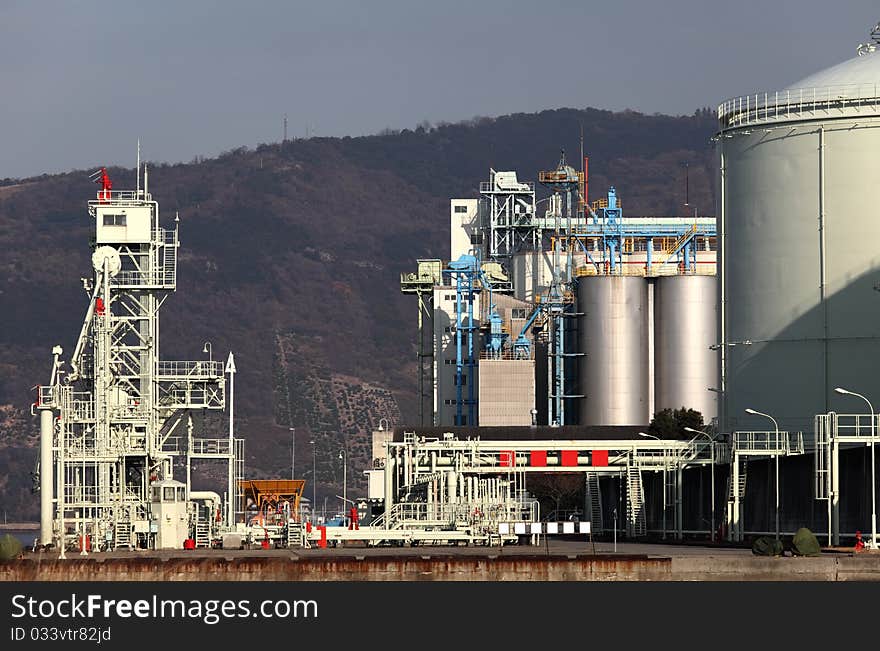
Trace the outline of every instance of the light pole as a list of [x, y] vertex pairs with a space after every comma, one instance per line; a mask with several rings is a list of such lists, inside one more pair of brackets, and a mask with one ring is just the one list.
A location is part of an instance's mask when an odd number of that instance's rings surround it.
[[874, 449], [875, 429], [875, 417], [873, 407], [871, 403], [864, 395], [839, 387], [834, 389], [839, 394], [852, 395], [861, 398], [867, 403], [871, 412], [871, 439], [870, 443], [871, 455], [871, 489], [872, 511], [872, 537], [870, 545], [870, 549], [878, 549], [876, 518], [876, 495], [875, 472], [875, 453]]
[[662, 440], [658, 437], [644, 432], [638, 432], [638, 435], [647, 438], [652, 438], [658, 440]]
[[710, 541], [714, 543], [715, 539], [715, 476], [714, 472], [715, 460], [715, 445], [714, 438], [704, 431], [685, 426], [683, 430], [705, 436], [710, 440], [711, 450], [711, 526]]
[[775, 419], [771, 415], [746, 407], [745, 412], [750, 414], [763, 416], [768, 418], [774, 423], [776, 440], [775, 442], [776, 452], [774, 456], [775, 460], [775, 517], [776, 539], [779, 540], [780, 531], [779, 522], [779, 434], [778, 425]]
[[291, 433], [291, 479], [294, 480], [295, 478], [295, 427], [290, 427], [288, 428]]
[[204, 353], [208, 354], [209, 360], [209, 365], [212, 360], [212, 346], [211, 342], [205, 342], [203, 348], [203, 353]]
[[228, 443], [230, 456], [228, 466], [228, 513], [227, 517], [229, 526], [234, 526], [235, 510], [234, 504], [236, 492], [235, 489], [235, 463], [234, 416], [234, 377], [237, 371], [235, 366], [233, 353], [230, 350], [224, 372], [229, 374], [229, 395], [228, 405], [229, 423], [228, 427], [229, 441]]
[[316, 512], [317, 507], [316, 500], [316, 485], [317, 481], [315, 469], [315, 441], [310, 439], [310, 444], [312, 448], [313, 464], [312, 472], [313, 494], [312, 507], [312, 512], [311, 516], [317, 523]]
[[347, 498], [347, 466], [346, 459], [345, 450], [341, 450], [339, 454], [339, 459], [343, 460], [343, 505], [342, 509], [343, 513], [343, 520], [345, 517], [344, 515], [346, 506]]

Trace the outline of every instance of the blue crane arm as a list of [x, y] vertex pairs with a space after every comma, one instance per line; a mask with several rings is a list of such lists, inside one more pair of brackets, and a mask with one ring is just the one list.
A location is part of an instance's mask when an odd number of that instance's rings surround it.
[[529, 329], [534, 323], [536, 319], [543, 309], [541, 305], [538, 305], [533, 312], [521, 330], [517, 338], [519, 340], [524, 338]]

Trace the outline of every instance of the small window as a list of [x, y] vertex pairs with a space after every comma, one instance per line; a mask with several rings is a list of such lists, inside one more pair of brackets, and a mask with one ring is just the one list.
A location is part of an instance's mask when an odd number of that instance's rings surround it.
[[122, 214], [103, 214], [103, 226], [126, 226], [126, 215]]
[[178, 487], [177, 490], [177, 500], [181, 502], [186, 500], [185, 499], [185, 488], [183, 487]]
[[454, 208], [454, 212], [457, 213], [467, 213], [468, 209], [466, 205], [456, 205]]
[[447, 399], [443, 402], [447, 405], [456, 405], [457, 403], [456, 399]]
[[[467, 384], [467, 376], [462, 374], [461, 379], [461, 386], [466, 386]], [[455, 383], [456, 387], [459, 384], [458, 379], [459, 379], [457, 375], [455, 377]]]
[[168, 502], [174, 502], [175, 494], [174, 487], [165, 487], [163, 490], [163, 501]]
[[512, 308], [511, 313], [511, 319], [526, 319], [527, 317], [526, 308]]

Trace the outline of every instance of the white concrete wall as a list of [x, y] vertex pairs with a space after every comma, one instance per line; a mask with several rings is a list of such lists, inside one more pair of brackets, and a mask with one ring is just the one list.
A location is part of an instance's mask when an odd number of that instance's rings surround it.
[[450, 260], [457, 260], [461, 255], [468, 254], [473, 245], [472, 238], [476, 233], [478, 225], [478, 199], [451, 199], [450, 204]]

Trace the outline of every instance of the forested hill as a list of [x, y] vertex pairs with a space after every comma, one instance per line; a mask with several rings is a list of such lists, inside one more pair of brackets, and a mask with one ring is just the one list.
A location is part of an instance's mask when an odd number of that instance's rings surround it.
[[[199, 359], [205, 342], [210, 341], [215, 359], [236, 353], [236, 413], [239, 434], [246, 438], [247, 474], [254, 477], [290, 476], [290, 427], [296, 427], [297, 475], [311, 470], [313, 440], [320, 496], [338, 494], [342, 476], [337, 451], [348, 449], [350, 483], [361, 481], [369, 460], [367, 432], [384, 417], [393, 423], [415, 422], [415, 304], [399, 292], [399, 273], [412, 270], [418, 257], [448, 257], [448, 198], [473, 197], [490, 170], [517, 170], [521, 179], [535, 179], [539, 169], [554, 169], [563, 148], [571, 165], [578, 167], [581, 134], [590, 162], [590, 195], [595, 199], [615, 184], [626, 214], [685, 214], [685, 163], [689, 164], [690, 203], [702, 214], [713, 214], [713, 115], [706, 109], [681, 117], [594, 110], [561, 109], [416, 128], [367, 137], [315, 138], [238, 149], [185, 164], [150, 163], [150, 189], [167, 227], [180, 214], [178, 290], [163, 306], [161, 352], [165, 359]], [[89, 170], [0, 182], [0, 260], [5, 278], [0, 285], [0, 468], [0, 503], [10, 519], [36, 519], [38, 498], [29, 491], [36, 453], [37, 427], [29, 412], [33, 386], [49, 381], [52, 346], [61, 343], [66, 353], [73, 349], [87, 303], [80, 278], [91, 274], [87, 201], [96, 195], [88, 175], [103, 163], [97, 159]], [[135, 187], [133, 169], [109, 168], [115, 189]]]

